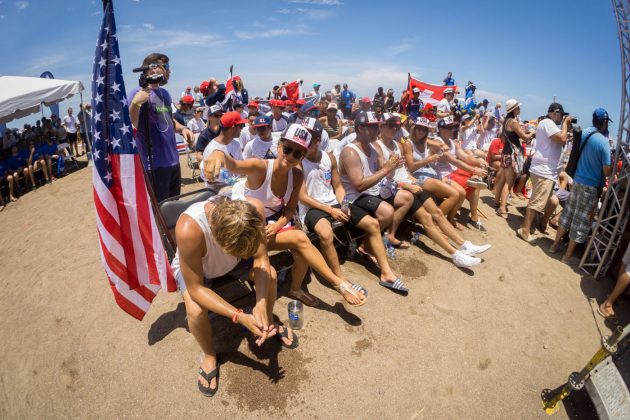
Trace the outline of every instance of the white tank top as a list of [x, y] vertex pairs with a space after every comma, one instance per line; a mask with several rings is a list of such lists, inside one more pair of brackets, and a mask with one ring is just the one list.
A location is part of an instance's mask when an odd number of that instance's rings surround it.
[[293, 191], [293, 173], [292, 169], [289, 170], [287, 186], [285, 193], [282, 197], [275, 196], [271, 188], [271, 182], [274, 163], [276, 159], [266, 160], [267, 166], [267, 170], [265, 179], [262, 184], [258, 189], [250, 189], [245, 182], [244, 195], [248, 197], [252, 197], [260, 200], [265, 207], [265, 218], [272, 216], [282, 210], [289, 200]]
[[[359, 155], [361, 162], [364, 177], [369, 177], [378, 171], [378, 155], [372, 144], [369, 145], [370, 155], [369, 159], [359, 147], [351, 143], [346, 146], [355, 150]], [[374, 196], [380, 196], [380, 187], [378, 183], [367, 189], [362, 192], [360, 192], [354, 187], [343, 170], [344, 174], [340, 178], [346, 192], [346, 196], [349, 201], [352, 202], [362, 194], [366, 194]]]
[[[424, 152], [420, 152], [415, 143], [411, 141], [413, 153], [412, 153], [414, 161], [420, 161], [428, 158], [431, 154], [429, 147], [425, 144], [425, 148]], [[426, 175], [427, 174], [433, 175], [437, 175], [437, 173], [433, 166], [427, 165], [418, 169], [414, 172], [414, 176]]]
[[[394, 146], [395, 150], [390, 150], [381, 140], [377, 140], [377, 142], [381, 148], [385, 162], [390, 158], [392, 152], [395, 152], [398, 156], [402, 156], [399, 144], [395, 141], [393, 141]], [[409, 182], [409, 174], [406, 165], [403, 165], [395, 170], [393, 178], [396, 182]]]
[[[327, 152], [322, 152], [320, 162], [312, 162], [306, 158], [302, 160], [303, 171], [307, 194], [312, 198], [321, 203], [331, 206], [339, 204], [334, 192], [332, 184], [332, 163], [330, 157]], [[310, 207], [301, 203], [299, 205], [301, 218], [304, 219]]]
[[[445, 178], [457, 169], [454, 165], [447, 161], [438, 160], [435, 164], [435, 169], [440, 177], [441, 178]], [[450, 149], [447, 153], [449, 153], [454, 157], [456, 157], [456, 148], [455, 143], [452, 139]], [[442, 139], [438, 137], [438, 141], [439, 140], [444, 144], [446, 144]]]
[[[213, 279], [224, 275], [231, 271], [239, 262], [238, 258], [225, 253], [221, 247], [216, 242], [211, 232], [205, 211], [205, 205], [207, 201], [195, 203], [188, 208], [184, 213], [192, 218], [199, 226], [204, 234], [206, 249], [206, 253], [202, 258], [203, 273], [206, 279]], [[176, 254], [171, 266], [176, 277], [182, 276], [180, 269], [179, 256], [179, 252], [177, 249]], [[212, 197], [209, 201], [219, 198]]]

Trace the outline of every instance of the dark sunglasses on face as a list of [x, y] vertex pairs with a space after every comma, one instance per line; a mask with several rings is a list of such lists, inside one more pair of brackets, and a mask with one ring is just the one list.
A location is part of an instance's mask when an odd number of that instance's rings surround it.
[[294, 149], [287, 145], [282, 145], [283, 154], [286, 156], [292, 155], [295, 159], [299, 160], [300, 159], [304, 156], [305, 152], [304, 150], [298, 149]]
[[221, 118], [223, 114], [219, 113], [214, 114], [212, 116], [216, 118]]
[[149, 69], [154, 70], [158, 68], [160, 66], [162, 66], [165, 70], [169, 70], [170, 68], [169, 63], [161, 64], [155, 63], [149, 64]]
[[269, 126], [259, 126], [261, 127], [256, 127], [256, 131], [259, 132], [264, 132], [268, 130]]
[[376, 124], [364, 124], [363, 127], [368, 129], [371, 130], [378, 130], [379, 126]]

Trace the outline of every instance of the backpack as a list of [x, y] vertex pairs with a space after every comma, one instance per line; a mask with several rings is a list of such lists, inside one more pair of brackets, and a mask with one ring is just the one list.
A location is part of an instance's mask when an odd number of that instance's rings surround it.
[[581, 154], [591, 136], [598, 132], [596, 130], [589, 134], [582, 143], [582, 133], [581, 129], [573, 130], [573, 145], [565, 171], [571, 178], [574, 178], [577, 168]]

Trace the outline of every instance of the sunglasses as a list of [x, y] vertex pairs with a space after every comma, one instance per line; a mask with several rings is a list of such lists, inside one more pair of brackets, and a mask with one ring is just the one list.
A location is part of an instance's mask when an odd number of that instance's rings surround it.
[[221, 118], [223, 114], [221, 113], [218, 113], [211, 115], [216, 118]]
[[148, 66], [150, 70], [154, 70], [161, 66], [165, 69], [169, 71], [170, 67], [169, 63], [161, 64], [156, 63], [152, 63]]
[[370, 130], [378, 130], [379, 128], [380, 127], [376, 124], [363, 124], [362, 126]]
[[268, 130], [269, 128], [269, 126], [259, 126], [261, 127], [256, 127], [256, 131], [259, 132], [264, 132]]
[[294, 149], [291, 147], [287, 145], [282, 145], [283, 154], [286, 156], [292, 155], [295, 159], [299, 160], [300, 159], [304, 156], [306, 152], [304, 150], [300, 149]]

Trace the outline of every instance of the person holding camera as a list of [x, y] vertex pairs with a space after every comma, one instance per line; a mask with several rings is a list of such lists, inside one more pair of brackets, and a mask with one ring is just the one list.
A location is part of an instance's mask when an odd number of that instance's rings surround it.
[[179, 195], [181, 191], [181, 171], [177, 149], [175, 133], [181, 134], [185, 139], [187, 143], [192, 144], [194, 137], [192, 132], [173, 118], [172, 111], [172, 100], [168, 91], [161, 87], [168, 82], [170, 74], [169, 59], [165, 54], [153, 53], [143, 59], [142, 67], [136, 70], [143, 71], [140, 80], [140, 86], [133, 89], [127, 98], [131, 98], [129, 108], [132, 125], [136, 130], [137, 146], [145, 169], [149, 171], [157, 201], [162, 201], [167, 198]]
[[550, 249], [551, 253], [556, 253], [564, 235], [568, 232], [570, 240], [562, 261], [569, 262], [577, 244], [584, 243], [589, 233], [591, 214], [599, 199], [600, 192], [605, 183], [606, 178], [612, 174], [611, 154], [606, 136], [610, 120], [607, 112], [602, 108], [598, 108], [594, 111], [592, 120], [593, 126], [586, 129], [582, 134], [580, 143], [572, 146], [580, 148], [581, 152], [577, 163], [573, 187], [567, 207], [563, 210], [554, 242]]
[[536, 130], [536, 152], [532, 157], [530, 169], [530, 174], [532, 185], [532, 190], [522, 226], [517, 231], [517, 235], [528, 243], [532, 223], [537, 213], [543, 214], [561, 170], [561, 159], [563, 148], [566, 144], [571, 124], [572, 117], [565, 113], [562, 105], [555, 102], [549, 106], [547, 117], [540, 121]]

